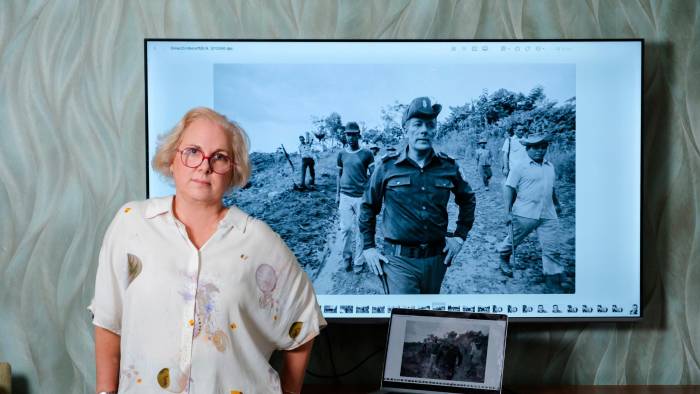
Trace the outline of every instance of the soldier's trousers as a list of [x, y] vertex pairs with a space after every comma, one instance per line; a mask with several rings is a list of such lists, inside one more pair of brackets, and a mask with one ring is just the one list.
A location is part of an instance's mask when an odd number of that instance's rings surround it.
[[315, 162], [313, 158], [302, 158], [301, 173], [301, 182], [300, 186], [305, 186], [306, 171], [308, 167], [309, 173], [311, 178], [310, 185], [315, 185], [315, 175], [314, 166]]
[[385, 248], [385, 254], [389, 262], [383, 264], [383, 269], [386, 275], [389, 292], [391, 294], [439, 294], [441, 286], [447, 267], [443, 262], [447, 254], [439, 254], [435, 256], [424, 258], [410, 258], [391, 255], [389, 248]]
[[[559, 224], [558, 219], [533, 219], [513, 215], [513, 237], [515, 246], [519, 245], [527, 235], [533, 231], [536, 231], [542, 251], [542, 268], [543, 274], [548, 275], [558, 274], [563, 272], [564, 268], [561, 262], [558, 248], [559, 246]], [[512, 249], [510, 235], [510, 230], [508, 234], [498, 247], [498, 252], [502, 258], [508, 259], [512, 253]]]
[[[339, 209], [340, 226], [343, 242], [343, 250], [342, 254], [344, 259], [351, 257], [355, 265], [359, 265], [358, 260], [362, 253], [363, 243], [359, 229], [358, 221], [360, 205], [362, 201], [362, 197], [353, 197], [340, 193]], [[355, 245], [353, 249], [353, 240]]]

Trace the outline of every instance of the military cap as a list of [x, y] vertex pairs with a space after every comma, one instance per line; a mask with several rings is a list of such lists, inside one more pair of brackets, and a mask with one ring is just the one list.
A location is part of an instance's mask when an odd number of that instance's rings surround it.
[[480, 138], [477, 143], [478, 144], [487, 144], [487, 140], [484, 138]]
[[352, 121], [350, 122], [348, 122], [345, 127], [345, 133], [349, 135], [350, 134], [358, 134], [360, 133], [360, 129], [357, 123]]
[[406, 109], [403, 115], [402, 120], [402, 125], [406, 123], [410, 118], [416, 117], [424, 119], [435, 119], [438, 115], [442, 109], [442, 105], [438, 104], [431, 104], [429, 97], [419, 97], [412, 100], [412, 101]]
[[536, 145], [542, 143], [548, 143], [550, 138], [549, 134], [543, 133], [534, 133], [536, 134], [531, 134], [527, 136], [520, 139], [521, 144], [527, 147], [528, 146]]
[[380, 148], [376, 143], [372, 143], [371, 144], [370, 143], [368, 147], [370, 150], [377, 149], [375, 150], [380, 150]]

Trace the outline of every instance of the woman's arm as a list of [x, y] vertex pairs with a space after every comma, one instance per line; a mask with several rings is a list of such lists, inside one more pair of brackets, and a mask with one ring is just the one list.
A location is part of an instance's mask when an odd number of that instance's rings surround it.
[[305, 372], [309, 359], [314, 340], [313, 339], [300, 346], [292, 350], [282, 352], [283, 365], [282, 366], [281, 383], [283, 394], [299, 394], [302, 388]]
[[110, 331], [100, 327], [95, 326], [95, 347], [96, 369], [96, 388], [97, 392], [104, 392], [117, 391], [118, 387], [120, 360], [120, 336]]

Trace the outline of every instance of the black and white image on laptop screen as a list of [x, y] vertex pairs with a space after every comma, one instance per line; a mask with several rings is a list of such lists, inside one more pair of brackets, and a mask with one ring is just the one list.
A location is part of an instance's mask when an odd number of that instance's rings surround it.
[[404, 341], [401, 368], [401, 376], [448, 380], [465, 381], [483, 383], [484, 380], [488, 348], [489, 328], [484, 325], [475, 324], [462, 331], [455, 331], [454, 327], [438, 323], [409, 321], [406, 324], [406, 335]]
[[409, 384], [496, 390], [500, 387], [504, 362], [506, 328], [507, 324], [505, 320], [478, 319], [459, 317], [408, 315], [399, 314], [392, 317], [384, 374], [384, 383]]

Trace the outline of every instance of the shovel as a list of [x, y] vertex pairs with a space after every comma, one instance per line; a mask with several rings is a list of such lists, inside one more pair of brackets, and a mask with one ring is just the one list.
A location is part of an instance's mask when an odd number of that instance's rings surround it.
[[510, 263], [511, 267], [511, 269], [515, 268], [516, 261], [515, 250], [514, 237], [513, 224], [512, 219], [510, 223], [509, 229], [511, 240], [511, 247], [512, 247]]

